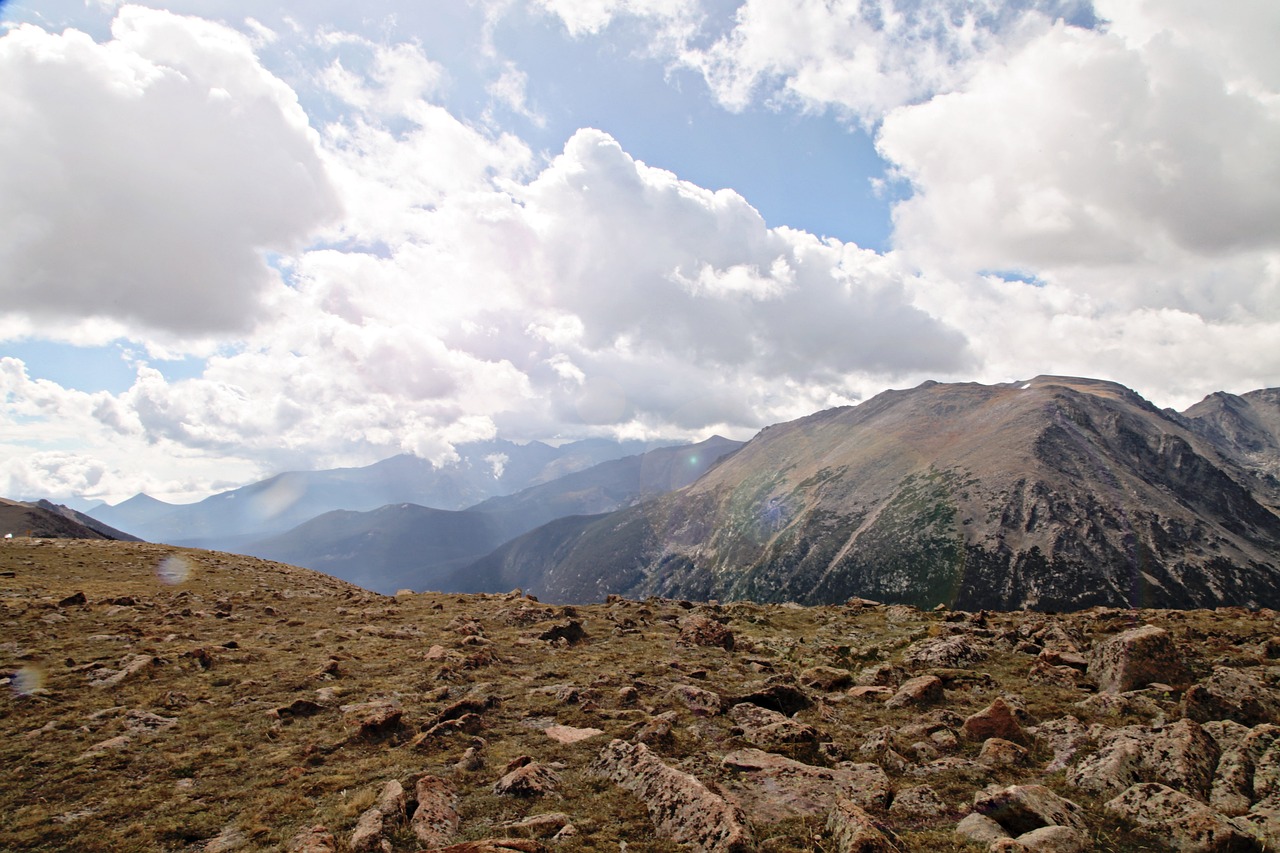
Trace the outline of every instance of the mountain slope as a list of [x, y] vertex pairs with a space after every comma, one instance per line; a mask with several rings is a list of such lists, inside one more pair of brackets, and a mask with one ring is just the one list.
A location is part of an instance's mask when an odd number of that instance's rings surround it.
[[723, 456], [742, 445], [717, 436], [695, 445], [658, 449], [619, 460], [608, 461], [502, 498], [494, 498], [462, 511], [437, 510], [407, 503], [389, 505], [367, 512], [336, 511], [325, 514], [284, 533], [238, 547], [238, 551], [322, 571], [377, 592], [392, 593], [401, 588], [421, 589], [498, 591], [496, 587], [477, 587], [465, 578], [452, 578], [453, 571], [487, 554], [506, 541], [561, 516], [612, 510], [692, 482]]
[[946, 603], [961, 607], [1075, 609], [1097, 604], [1185, 607], [1228, 603], [1280, 605], [1280, 518], [1256, 495], [1256, 475], [1179, 417], [1162, 412], [1128, 389], [1112, 383], [1061, 377], [1039, 377], [1029, 382], [992, 386], [927, 383], [913, 390], [886, 392], [856, 407], [834, 409], [766, 430], [687, 489], [605, 517], [561, 525], [558, 537], [535, 531], [539, 544], [517, 540], [466, 571], [502, 582], [518, 578], [541, 597], [567, 601], [597, 600], [607, 593], [819, 603], [856, 596], [926, 605]]
[[134, 538], [68, 508], [43, 500], [35, 502], [21, 502], [0, 498], [0, 536], [50, 538], [134, 540]]

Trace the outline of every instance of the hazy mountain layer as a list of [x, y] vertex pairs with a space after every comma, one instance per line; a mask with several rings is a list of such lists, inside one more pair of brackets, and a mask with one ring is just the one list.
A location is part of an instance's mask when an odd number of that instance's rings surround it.
[[521, 491], [506, 497], [493, 498], [465, 511], [445, 511], [407, 503], [390, 505], [368, 512], [331, 511], [280, 535], [240, 546], [239, 551], [323, 571], [372, 590], [389, 594], [403, 588], [453, 591], [475, 588], [465, 577], [454, 577], [454, 572], [514, 537], [561, 516], [613, 510], [691, 483], [719, 459], [742, 445], [718, 436], [695, 445], [666, 448], [603, 463]]
[[1182, 415], [1161, 411], [1122, 385], [1085, 379], [1039, 377], [1029, 382], [993, 386], [927, 383], [912, 390], [886, 392], [856, 407], [838, 408], [767, 429], [689, 488], [604, 517], [565, 520], [510, 543], [462, 573], [487, 589], [520, 585], [554, 601], [595, 601], [608, 593], [818, 603], [858, 596], [930, 606], [941, 602], [963, 607], [1074, 609], [1099, 604], [1187, 607], [1227, 603], [1280, 605], [1280, 524], [1269, 489], [1280, 410], [1274, 390], [1244, 396], [1245, 407], [1203, 403]]
[[92, 516], [107, 524], [117, 526], [150, 541], [238, 550], [254, 539], [283, 532], [332, 510], [369, 511], [388, 504], [411, 503], [446, 510], [462, 509], [490, 497], [507, 494], [601, 462], [646, 450], [644, 442], [617, 442], [595, 439], [554, 447], [537, 441], [522, 445], [500, 440], [459, 445], [457, 461], [438, 467], [426, 460], [405, 454], [364, 467], [306, 472], [288, 472], [187, 505], [172, 505], [141, 494], [118, 505], [95, 510]]

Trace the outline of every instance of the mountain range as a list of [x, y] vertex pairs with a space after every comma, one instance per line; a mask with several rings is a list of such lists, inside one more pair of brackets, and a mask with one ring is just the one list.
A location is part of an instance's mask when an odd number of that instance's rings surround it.
[[653, 445], [638, 441], [617, 442], [603, 439], [589, 439], [555, 447], [541, 442], [519, 444], [502, 440], [466, 443], [456, 447], [457, 459], [439, 465], [411, 455], [398, 455], [364, 467], [284, 473], [235, 489], [219, 493], [193, 504], [175, 505], [141, 494], [119, 504], [95, 508], [91, 515], [104, 523], [130, 531], [148, 541], [235, 551], [245, 544], [289, 530], [324, 513], [335, 510], [368, 511], [390, 504], [411, 503], [443, 510], [460, 510], [497, 495], [507, 495], [607, 461], [653, 449]]
[[554, 602], [597, 601], [608, 595], [830, 603], [856, 596], [926, 606], [941, 604], [964, 608], [1075, 610], [1095, 605], [1189, 607], [1228, 604], [1280, 607], [1280, 390], [1268, 389], [1243, 395], [1215, 394], [1182, 413], [1157, 408], [1128, 388], [1111, 382], [1042, 375], [1029, 381], [996, 385], [927, 383], [767, 429], [687, 488], [606, 515], [560, 519], [510, 542], [455, 575], [457, 586], [468, 591], [522, 587]]

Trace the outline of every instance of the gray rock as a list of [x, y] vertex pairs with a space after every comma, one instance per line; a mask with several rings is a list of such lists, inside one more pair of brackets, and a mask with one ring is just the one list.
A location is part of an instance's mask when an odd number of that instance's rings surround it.
[[659, 834], [679, 843], [696, 845], [710, 853], [747, 853], [755, 848], [745, 818], [741, 810], [710, 790], [694, 777], [666, 765], [643, 745], [615, 740], [605, 747], [592, 765], [592, 770], [633, 794], [644, 802]]
[[827, 831], [833, 836], [838, 853], [897, 853], [897, 849], [890, 840], [876, 825], [873, 819], [858, 805], [849, 798], [840, 797], [830, 812], [827, 823]]
[[1183, 700], [1183, 710], [1186, 717], [1201, 723], [1213, 720], [1230, 720], [1250, 726], [1265, 723], [1273, 724], [1280, 723], [1280, 702], [1275, 691], [1246, 674], [1228, 667], [1215, 667], [1209, 678], [1186, 691]]
[[1081, 807], [1077, 804], [1061, 797], [1045, 786], [1039, 785], [1015, 785], [993, 792], [979, 793], [975, 799], [974, 810], [996, 821], [1011, 835], [1016, 837], [1044, 826], [1068, 826], [1087, 833], [1088, 826]]
[[1133, 690], [1154, 682], [1161, 682], [1184, 688], [1190, 681], [1185, 661], [1167, 631], [1155, 626], [1145, 625], [1125, 632], [1095, 647], [1090, 657], [1088, 672], [1103, 692], [1117, 693]]
[[1107, 802], [1104, 807], [1107, 813], [1129, 822], [1145, 835], [1180, 853], [1252, 853], [1260, 848], [1253, 837], [1239, 828], [1227, 818], [1206, 805], [1181, 792], [1157, 783], [1141, 783], [1131, 787], [1119, 796]]

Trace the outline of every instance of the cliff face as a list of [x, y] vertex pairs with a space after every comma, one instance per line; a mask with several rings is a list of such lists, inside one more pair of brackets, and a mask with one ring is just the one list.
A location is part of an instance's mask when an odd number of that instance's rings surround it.
[[493, 577], [514, 577], [553, 600], [595, 600], [608, 592], [822, 603], [859, 596], [926, 606], [943, 603], [961, 607], [1076, 609], [1097, 604], [1179, 607], [1280, 603], [1280, 521], [1272, 472], [1280, 459], [1274, 391], [1244, 396], [1242, 405], [1193, 408], [1184, 415], [1160, 411], [1132, 391], [1111, 382], [1040, 376], [1029, 382], [991, 386], [931, 383], [770, 428], [685, 490], [619, 513], [562, 527], [559, 538], [543, 532], [539, 548], [520, 542], [491, 556], [482, 567]]

